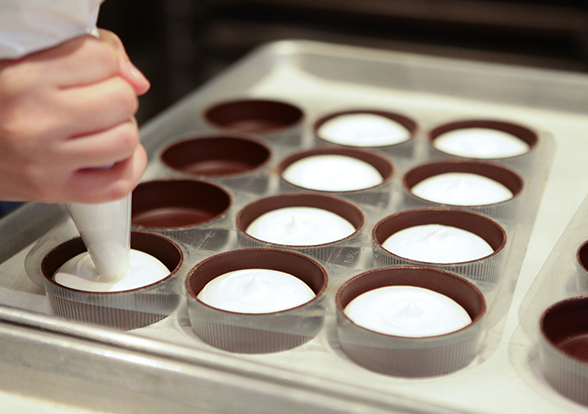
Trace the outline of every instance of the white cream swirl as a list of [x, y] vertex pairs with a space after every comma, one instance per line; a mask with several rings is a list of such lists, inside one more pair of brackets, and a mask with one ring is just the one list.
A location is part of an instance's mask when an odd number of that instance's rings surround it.
[[401, 230], [393, 234], [382, 243], [382, 247], [392, 253], [405, 258], [418, 261], [432, 263], [461, 263], [479, 259], [491, 255], [495, 250], [481, 237], [471, 232], [459, 228], [437, 224], [428, 224], [411, 227]]
[[433, 146], [438, 149], [449, 154], [480, 159], [503, 158], [511, 157], [521, 155], [529, 152], [530, 146], [526, 142], [511, 134], [498, 130], [486, 128], [463, 128], [450, 131], [439, 136], [433, 141]]
[[370, 188], [378, 185], [383, 182], [383, 178], [376, 168], [370, 164], [361, 160], [351, 157], [339, 155], [318, 155], [307, 157], [297, 161], [288, 166], [282, 174], [284, 179], [289, 182], [304, 188], [322, 191], [352, 191]]
[[311, 207], [285, 207], [268, 212], [258, 217], [247, 227], [246, 232], [253, 237], [267, 242], [293, 246], [308, 246], [329, 243], [344, 239], [355, 232], [354, 226], [349, 222], [340, 216], [327, 210]]
[[317, 135], [323, 139], [335, 143], [352, 146], [363, 147], [373, 147], [397, 144], [406, 141], [410, 138], [410, 132], [401, 124], [388, 118], [378, 115], [366, 113], [358, 113], [356, 114], [344, 114], [330, 119], [321, 125], [317, 131]]
[[493, 204], [508, 200], [513, 197], [513, 193], [504, 185], [487, 177], [471, 173], [459, 173], [446, 173], [433, 176], [423, 180], [411, 188], [411, 192], [416, 195], [424, 199], [435, 202], [452, 205], [472, 206]]
[[117, 279], [112, 279], [106, 278], [98, 274], [96, 267], [89, 254], [85, 252], [78, 255], [69, 260], [58, 269], [54, 276], [54, 281], [61, 285], [72, 289], [95, 292], [113, 292], [126, 291], [150, 285], [163, 279], [170, 274], [170, 270], [156, 258], [139, 250], [130, 249], [130, 255], [129, 268], [123, 276]]
[[387, 286], [366, 292], [353, 299], [346, 307], [344, 312], [354, 323], [368, 329], [385, 334], [404, 337], [426, 337], [447, 334], [458, 330], [468, 325], [472, 322], [471, 318], [462, 306], [449, 297], [428, 289], [412, 286]]
[[309, 286], [293, 275], [284, 272], [268, 269], [250, 268], [229, 272], [219, 276], [207, 283], [197, 296], [197, 299], [210, 306], [220, 309], [233, 312], [259, 314], [277, 312], [297, 307], [313, 299], [316, 295]]

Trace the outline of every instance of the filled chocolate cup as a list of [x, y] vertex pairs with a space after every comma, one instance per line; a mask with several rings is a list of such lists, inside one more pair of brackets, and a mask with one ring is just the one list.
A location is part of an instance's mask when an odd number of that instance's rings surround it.
[[132, 231], [131, 236], [131, 248], [147, 253], [158, 259], [169, 269], [170, 275], [154, 284], [131, 290], [116, 292], [94, 292], [77, 290], [60, 285], [53, 280], [54, 274], [65, 262], [86, 250], [81, 238], [76, 238], [63, 243], [52, 250], [42, 260], [41, 269], [45, 279], [45, 289], [53, 313], [63, 318], [127, 330], [142, 327], [163, 319], [177, 308], [181, 294], [181, 286], [178, 273], [183, 263], [183, 252], [177, 244], [163, 236], [144, 232]]
[[274, 100], [254, 99], [244, 99], [220, 103], [206, 110], [204, 117], [210, 123], [220, 128], [253, 133], [265, 133], [292, 127], [300, 123], [303, 117], [303, 113], [301, 109], [289, 103]]
[[[378, 146], [373, 145], [369, 147], [376, 147], [379, 149], [399, 155], [411, 156], [413, 152], [414, 142], [414, 136], [417, 130], [417, 123], [413, 120], [405, 116], [392, 112], [373, 110], [365, 110], [358, 109], [352, 110], [336, 112], [322, 117], [315, 122], [313, 126], [314, 132], [318, 140], [327, 143], [333, 143], [333, 141], [327, 137], [321, 136], [319, 130], [325, 123], [338, 117], [346, 115], [360, 115], [365, 114], [383, 117], [402, 125], [406, 129], [410, 136], [408, 140], [393, 144], [386, 144]], [[347, 144], [351, 146], [361, 147], [362, 145], [355, 145]], [[344, 145], [337, 142], [338, 145]]]
[[[503, 132], [509, 134], [525, 143], [529, 146], [529, 151], [523, 154], [509, 157], [489, 157], [485, 159], [496, 159], [519, 158], [525, 156], [529, 153], [534, 150], [538, 143], [539, 139], [537, 133], [523, 126], [507, 122], [491, 120], [476, 119], [472, 120], [464, 120], [443, 124], [429, 131], [428, 136], [429, 143], [432, 150], [444, 153], [444, 151], [435, 147], [435, 140], [440, 137], [449, 132], [464, 129], [476, 128], [492, 130]], [[477, 158], [475, 157], [456, 154], [450, 154], [454, 156], [460, 156], [468, 158]]]
[[[406, 195], [405, 200], [407, 205], [411, 207], [436, 206], [442, 205], [457, 208], [470, 209], [497, 217], [513, 219], [517, 217], [518, 211], [519, 196], [524, 189], [524, 181], [516, 172], [500, 165], [478, 161], [453, 160], [451, 161], [434, 161], [414, 167], [403, 176], [403, 185]], [[412, 188], [424, 180], [446, 173], [466, 173], [478, 175], [492, 180], [503, 185], [512, 192], [513, 196], [507, 200], [490, 204], [470, 205], [448, 204], [431, 201], [413, 194]]]
[[[388, 158], [376, 152], [367, 150], [344, 147], [329, 146], [302, 151], [297, 152], [290, 155], [281, 160], [277, 167], [277, 172], [281, 178], [281, 188], [286, 191], [291, 190], [317, 191], [332, 194], [337, 194], [363, 204], [379, 206], [387, 206], [390, 196], [390, 183], [394, 170], [392, 163]], [[288, 167], [296, 162], [310, 157], [323, 155], [338, 155], [356, 159], [364, 162], [375, 168], [381, 176], [383, 181], [381, 184], [372, 187], [361, 189], [345, 191], [328, 191], [311, 189], [294, 184], [284, 179], [283, 174]]]
[[[300, 193], [293, 193], [267, 197], [253, 202], [244, 207], [237, 215], [236, 222], [240, 242], [244, 245], [258, 247], [272, 247], [292, 249], [304, 254], [308, 254], [321, 260], [337, 263], [343, 265], [350, 265], [356, 261], [360, 252], [360, 246], [352, 246], [352, 240], [364, 226], [365, 218], [361, 210], [352, 204], [340, 198], [320, 194]], [[254, 220], [271, 211], [289, 207], [309, 207], [321, 209], [336, 214], [346, 220], [354, 226], [355, 232], [343, 239], [319, 245], [292, 245], [269, 242], [261, 240], [247, 233], [248, 227]]]
[[[371, 370], [389, 375], [405, 377], [421, 377], [447, 374], [465, 367], [472, 362], [479, 352], [484, 332], [483, 321], [486, 311], [486, 304], [483, 294], [470, 282], [454, 274], [441, 270], [423, 267], [398, 266], [374, 269], [355, 276], [340, 287], [335, 297], [337, 312], [337, 330], [340, 344], [344, 352], [356, 363]], [[350, 302], [363, 293], [386, 286], [412, 286], [428, 289], [451, 298], [465, 309], [473, 322], [460, 330], [441, 335], [422, 337], [406, 337], [384, 334], [357, 325], [345, 314], [345, 309]]]
[[131, 225], [139, 229], [153, 230], [198, 247], [209, 248], [217, 248], [222, 246], [227, 242], [228, 234], [227, 230], [218, 225], [216, 229], [208, 226], [220, 220], [227, 215], [232, 203], [231, 195], [218, 185], [203, 181], [186, 179], [165, 179], [144, 182], [139, 184], [133, 192], [132, 199]]
[[[290, 349], [303, 344], [317, 335], [323, 325], [324, 311], [322, 302], [328, 281], [327, 274], [323, 267], [311, 258], [295, 252], [276, 249], [243, 249], [218, 254], [202, 261], [189, 272], [185, 282], [190, 322], [194, 333], [208, 344], [227, 351], [242, 353], [262, 353], [275, 352]], [[277, 312], [256, 314], [231, 312], [213, 307], [197, 299], [198, 293], [212, 280], [228, 272], [256, 268], [275, 270], [291, 274], [306, 283], [316, 295], [313, 299], [303, 305]]]
[[[496, 222], [484, 216], [463, 210], [439, 208], [428, 208], [403, 211], [386, 217], [374, 226], [372, 233], [372, 240], [374, 249], [374, 258], [377, 264], [381, 266], [404, 264], [425, 264], [456, 273], [477, 280], [488, 282], [495, 282], [500, 278], [502, 266], [504, 262], [501, 254], [507, 242], [507, 235], [504, 229]], [[452, 263], [437, 263], [429, 261], [422, 261], [406, 258], [387, 250], [383, 246], [384, 242], [395, 233], [409, 228], [430, 224], [436, 224], [448, 226], [467, 231], [480, 237], [489, 244], [493, 251], [490, 255], [481, 258], [468, 261]]]
[[544, 312], [540, 320], [541, 337], [540, 342], [540, 363], [543, 374], [548, 382], [561, 394], [584, 405], [588, 405], [588, 326], [586, 322], [588, 318], [588, 296], [581, 296], [564, 300], [553, 305]]

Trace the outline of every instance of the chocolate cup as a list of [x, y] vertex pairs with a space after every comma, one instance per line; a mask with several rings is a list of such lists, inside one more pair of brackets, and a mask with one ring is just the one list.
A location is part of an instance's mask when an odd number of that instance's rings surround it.
[[[344, 147], [329, 146], [311, 149], [294, 153], [281, 160], [277, 167], [277, 172], [280, 176], [281, 186], [283, 190], [299, 190], [316, 192], [321, 193], [336, 194], [360, 203], [365, 204], [384, 207], [389, 203], [390, 193], [389, 185], [394, 172], [394, 168], [392, 162], [386, 157], [375, 152], [366, 150]], [[284, 170], [294, 163], [305, 158], [318, 155], [340, 155], [358, 159], [371, 165], [379, 172], [383, 179], [382, 183], [376, 186], [364, 189], [345, 191], [324, 191], [305, 188], [289, 182], [283, 178], [283, 174]]]
[[[500, 278], [503, 262], [501, 253], [506, 245], [507, 241], [506, 231], [496, 222], [484, 216], [463, 210], [430, 208], [404, 211], [388, 216], [375, 225], [372, 231], [372, 236], [374, 259], [379, 266], [384, 266], [404, 264], [420, 265], [424, 264], [459, 274], [475, 280], [487, 282], [495, 282]], [[457, 263], [443, 263], [425, 262], [405, 258], [385, 249], [382, 245], [390, 236], [402, 230], [412, 227], [430, 224], [437, 224], [455, 227], [472, 233], [484, 239], [495, 251], [491, 254], [479, 259]]]
[[[483, 294], [470, 282], [454, 274], [440, 270], [423, 267], [396, 266], [371, 270], [360, 274], [345, 282], [339, 289], [335, 298], [337, 313], [337, 330], [340, 344], [344, 352], [356, 363], [370, 370], [393, 376], [410, 377], [419, 377], [443, 375], [463, 368], [470, 364], [479, 353], [484, 333], [483, 322], [486, 312], [486, 303]], [[443, 294], [454, 300], [463, 307], [473, 320], [471, 324], [457, 331], [442, 335], [417, 338], [410, 338], [384, 334], [356, 325], [345, 313], [345, 307], [355, 298], [363, 293], [382, 287], [395, 285], [421, 287]]]
[[418, 128], [417, 123], [413, 120], [403, 115], [391, 112], [372, 110], [363, 110], [359, 109], [355, 110], [351, 110], [336, 112], [322, 117], [314, 123], [313, 128], [316, 138], [320, 141], [326, 143], [346, 146], [350, 145], [341, 144], [322, 137], [319, 135], [318, 131], [322, 125], [328, 121], [343, 115], [368, 114], [380, 116], [389, 119], [398, 123], [405, 127], [408, 131], [411, 137], [406, 141], [400, 142], [396, 144], [390, 144], [379, 146], [371, 146], [368, 148], [377, 148], [387, 152], [402, 156], [410, 156], [413, 154], [414, 142], [414, 137]]
[[[188, 274], [185, 282], [190, 322], [194, 333], [205, 342], [217, 348], [236, 353], [268, 353], [290, 349], [301, 345], [315, 337], [322, 327], [324, 317], [323, 296], [328, 284], [328, 276], [323, 267], [312, 259], [296, 252], [276, 249], [243, 249], [218, 254], [210, 257], [197, 264]], [[259, 314], [239, 313], [222, 310], [208, 305], [197, 299], [198, 294], [209, 281], [228, 272], [249, 268], [263, 268], [289, 273], [305, 282], [317, 296], [307, 303], [297, 307], [278, 312]]]
[[254, 172], [266, 166], [271, 156], [271, 152], [268, 146], [254, 139], [243, 137], [224, 135], [213, 135], [209, 136], [194, 136], [171, 143], [161, 151], [160, 156], [162, 163], [171, 169], [182, 173], [202, 177], [233, 177]]
[[[285, 194], [268, 197], [252, 202], [238, 212], [236, 219], [239, 240], [243, 245], [257, 247], [273, 247], [289, 249], [312, 256], [320, 260], [343, 265], [350, 265], [356, 262], [361, 250], [360, 246], [350, 245], [352, 241], [356, 237], [363, 227], [365, 222], [365, 217], [362, 211], [352, 204], [340, 198], [320, 194], [298, 193]], [[258, 239], [248, 234], [246, 230], [253, 221], [264, 214], [271, 211], [289, 207], [310, 207], [322, 209], [334, 213], [350, 222], [357, 229], [353, 234], [343, 239], [324, 244], [299, 246], [295, 245], [286, 245], [268, 242]]]
[[[212, 228], [204, 226], [220, 219], [228, 214], [232, 204], [232, 199], [229, 193], [219, 186], [208, 182], [188, 179], [166, 179], [143, 182], [139, 184], [133, 192], [132, 197], [131, 225], [136, 228], [152, 230], [201, 248], [212, 249], [217, 249], [227, 244], [228, 230], [221, 228]], [[214, 237], [210, 236], [214, 231]]]
[[53, 275], [66, 261], [87, 250], [80, 238], [71, 239], [57, 246], [44, 257], [41, 263], [41, 269], [44, 277], [45, 289], [53, 313], [64, 318], [126, 330], [143, 327], [163, 319], [176, 309], [180, 301], [181, 289], [178, 273], [183, 264], [183, 252], [178, 245], [164, 236], [144, 232], [132, 231], [131, 236], [131, 248], [145, 252], [160, 260], [171, 271], [167, 277], [153, 284], [132, 290], [117, 292], [93, 292], [77, 290], [60, 285], [53, 280]]
[[220, 103], [206, 110], [204, 116], [207, 121], [213, 125], [225, 129], [254, 133], [267, 133], [292, 127], [301, 123], [303, 116], [302, 110], [291, 104], [279, 101], [259, 99], [244, 99]]
[[132, 225], [149, 229], [176, 229], [190, 227], [205, 224], [225, 215], [229, 211], [232, 202], [230, 194], [217, 185], [203, 181], [191, 180], [170, 179], [166, 180], [157, 180], [140, 183], [133, 192], [132, 215]]
[[[467, 209], [471, 209], [481, 213], [485, 213], [495, 217], [508, 218], [515, 218], [518, 211], [518, 199], [524, 187], [524, 181], [516, 172], [500, 165], [478, 161], [453, 160], [449, 161], [436, 161], [427, 163], [413, 168], [403, 175], [403, 186], [407, 195], [405, 198], [407, 203], [410, 207], [435, 206], [447, 206], [452, 208]], [[510, 190], [513, 194], [513, 198], [500, 202], [491, 204], [467, 206], [443, 204], [424, 199], [412, 193], [411, 189], [420, 182], [428, 178], [445, 173], [471, 173], [486, 177], [500, 183]]]
[[578, 249], [576, 254], [577, 264], [579, 265], [577, 283], [580, 290], [585, 292], [588, 291], [588, 241], [585, 241]]
[[[493, 159], [498, 160], [502, 160], [518, 158], [522, 157], [530, 153], [537, 146], [539, 139], [537, 133], [525, 127], [507, 122], [491, 120], [482, 120], [477, 119], [473, 120], [465, 120], [448, 123], [439, 126], [429, 131], [428, 136], [429, 143], [432, 149], [446, 155], [447, 153], [433, 146], [435, 139], [446, 133], [456, 130], [472, 128], [480, 128], [501, 131], [512, 135], [527, 143], [530, 147], [529, 152], [520, 155], [508, 157], [498, 157]], [[475, 158], [462, 156], [455, 154], [449, 154], [453, 156], [468, 158]]]
[[540, 364], [543, 375], [553, 388], [563, 395], [584, 405], [588, 405], [588, 326], [586, 322], [588, 318], [588, 296], [581, 296], [560, 301], [547, 309], [540, 318], [541, 337], [540, 342]]

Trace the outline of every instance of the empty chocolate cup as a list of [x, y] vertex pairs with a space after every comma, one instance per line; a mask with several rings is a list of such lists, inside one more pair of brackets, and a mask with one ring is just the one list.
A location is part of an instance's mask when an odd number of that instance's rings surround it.
[[65, 262], [86, 250], [81, 238], [76, 238], [63, 243], [52, 250], [42, 260], [41, 269], [45, 279], [45, 290], [53, 313], [64, 318], [126, 330], [142, 327], [163, 319], [177, 308], [181, 295], [181, 287], [179, 271], [183, 263], [183, 252], [177, 244], [163, 236], [144, 232], [132, 231], [131, 236], [131, 248], [145, 252], [160, 260], [171, 271], [167, 277], [153, 284], [132, 290], [116, 292], [94, 292], [77, 290], [60, 285], [53, 280], [54, 274]]
[[[396, 113], [374, 110], [364, 110], [359, 109], [355, 110], [341, 111], [327, 115], [317, 120], [314, 125], [315, 136], [319, 142], [328, 143], [334, 143], [340, 145], [355, 147], [366, 147], [375, 148], [397, 156], [411, 157], [414, 152], [414, 136], [417, 130], [417, 123], [413, 120], [405, 116]], [[366, 141], [359, 136], [355, 143], [347, 142], [343, 145], [339, 140], [335, 141], [330, 137], [321, 135], [321, 127], [327, 122], [346, 115], [363, 115], [363, 114], [379, 116], [395, 122], [405, 128], [408, 135], [408, 139], [403, 141], [391, 144], [377, 144], [373, 143], [369, 145], [361, 144]]]
[[[241, 243], [247, 246], [284, 248], [297, 251], [314, 257], [320, 260], [343, 265], [351, 265], [357, 261], [362, 247], [357, 242], [359, 234], [364, 225], [365, 217], [361, 210], [352, 204], [340, 198], [320, 194], [300, 193], [294, 193], [267, 197], [253, 202], [244, 207], [237, 215], [236, 220], [238, 231], [238, 236]], [[315, 245], [301, 245], [273, 243], [261, 240], [247, 233], [247, 229], [254, 220], [267, 213], [276, 210], [291, 207], [308, 207], [321, 209], [336, 214], [353, 225], [355, 232], [345, 238], [331, 242]]]
[[578, 286], [580, 290], [584, 292], [588, 291], [588, 241], [585, 241], [578, 249], [576, 255], [578, 269], [577, 276]]
[[221, 223], [227, 216], [232, 203], [231, 195], [221, 187], [215, 184], [203, 181], [186, 179], [166, 179], [143, 182], [139, 184], [133, 192], [132, 201], [131, 223], [134, 228], [154, 231], [196, 247], [214, 250], [221, 248], [227, 243], [228, 231]]
[[304, 115], [302, 110], [296, 106], [282, 101], [262, 99], [242, 99], [219, 103], [206, 110], [204, 114], [205, 120], [215, 127], [238, 132], [254, 133], [269, 138], [274, 142], [278, 142], [286, 144], [298, 144], [301, 139], [301, 126]]
[[[451, 161], [434, 161], [413, 168], [406, 173], [403, 178], [403, 186], [405, 190], [405, 202], [408, 207], [447, 206], [454, 208], [466, 209], [485, 214], [498, 218], [517, 219], [520, 195], [523, 190], [524, 184], [523, 179], [515, 172], [505, 167], [492, 163], [477, 161], [453, 160]], [[413, 194], [412, 189], [423, 180], [446, 173], [468, 173], [485, 177], [501, 184], [511, 191], [513, 195], [510, 199], [492, 204], [470, 205], [464, 205], [434, 202]]]
[[[392, 163], [388, 158], [375, 152], [366, 150], [343, 147], [334, 147], [324, 147], [293, 153], [282, 160], [277, 167], [277, 171], [281, 178], [281, 188], [285, 191], [299, 190], [308, 191], [314, 191], [336, 195], [350, 199], [358, 203], [381, 207], [387, 206], [390, 199], [391, 188], [391, 180], [394, 170]], [[383, 181], [381, 184], [367, 188], [345, 191], [335, 191], [316, 190], [291, 183], [283, 177], [283, 173], [288, 167], [296, 162], [310, 157], [323, 155], [336, 155], [348, 157], [362, 161], [370, 165], [376, 169], [381, 176]]]
[[[324, 311], [322, 303], [328, 280], [327, 274], [323, 267], [311, 258], [295, 252], [276, 249], [242, 249], [218, 254], [210, 257], [197, 264], [188, 274], [186, 281], [187, 298], [190, 323], [195, 334], [208, 344], [227, 351], [241, 353], [268, 353], [290, 349], [301, 345], [315, 337], [322, 327], [324, 316]], [[228, 272], [251, 268], [271, 269], [288, 273], [298, 278], [308, 285], [316, 295], [312, 300], [300, 306], [277, 312], [259, 314], [230, 312], [210, 306], [197, 299], [198, 293], [213, 279]]]
[[[462, 120], [441, 125], [428, 132], [428, 138], [432, 157], [438, 154], [448, 154], [455, 156], [469, 158], [478, 158], [500, 160], [515, 167], [527, 167], [531, 164], [539, 142], [539, 138], [538, 134], [530, 129], [523, 126], [507, 122], [492, 120], [475, 119], [471, 120]], [[529, 151], [518, 155], [508, 156], [502, 156], [498, 155], [494, 156], [477, 156], [461, 152], [457, 153], [453, 151], [449, 153], [435, 146], [435, 140], [450, 132], [471, 128], [492, 130], [507, 133], [525, 143], [529, 146]]]
[[548, 308], [541, 317], [540, 322], [541, 335], [540, 340], [540, 364], [543, 375], [553, 388], [563, 395], [581, 404], [588, 405], [588, 323], [588, 296], [580, 296], [561, 301]]
[[227, 185], [261, 194], [267, 191], [268, 179], [263, 173], [267, 166], [271, 157], [271, 151], [267, 145], [257, 140], [245, 137], [222, 135], [214, 135], [210, 136], [194, 136], [173, 142], [163, 149], [159, 156], [162, 163], [168, 168], [176, 172], [202, 178], [212, 178]]
[[[500, 278], [505, 260], [503, 252], [507, 242], [507, 235], [504, 229], [496, 222], [484, 216], [467, 211], [452, 209], [432, 209], [424, 209], [408, 210], [394, 214], [383, 219], [375, 225], [372, 231], [373, 250], [375, 262], [380, 266], [399, 265], [406, 264], [431, 266], [458, 274], [478, 281], [492, 283], [497, 282]], [[480, 237], [489, 244], [494, 252], [484, 257], [467, 261], [451, 263], [438, 263], [430, 261], [422, 261], [406, 258], [387, 250], [383, 246], [384, 242], [395, 233], [412, 227], [435, 224], [453, 227], [470, 232]]]
[[[470, 364], [479, 353], [484, 333], [483, 321], [486, 311], [486, 304], [483, 294], [470, 282], [454, 274], [436, 269], [421, 267], [408, 267], [400, 266], [374, 269], [355, 276], [340, 287], [335, 298], [337, 313], [337, 331], [340, 344], [346, 355], [358, 364], [370, 370], [389, 375], [405, 377], [421, 377], [447, 374], [463, 368]], [[380, 333], [357, 325], [345, 314], [345, 308], [353, 299], [366, 292], [386, 286], [412, 286], [428, 289], [447, 296], [462, 306], [472, 319], [471, 324], [459, 330], [442, 335], [423, 337], [403, 337]]]

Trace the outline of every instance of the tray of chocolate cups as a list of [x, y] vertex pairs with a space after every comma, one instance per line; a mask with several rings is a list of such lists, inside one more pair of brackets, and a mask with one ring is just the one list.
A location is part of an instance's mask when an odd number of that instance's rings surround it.
[[[93, 291], [90, 284], [59, 284], [65, 262], [86, 250], [67, 214], [4, 266], [22, 266], [18, 276], [35, 283], [2, 303], [21, 310], [44, 314], [44, 330], [66, 326], [69, 335], [103, 345], [116, 343], [134, 356], [156, 355], [211, 371], [200, 385], [222, 374], [224, 386], [247, 391], [248, 398], [227, 399], [222, 387], [201, 398], [220, 412], [246, 412], [244, 404], [258, 403], [261, 413], [280, 400], [285, 412], [358, 412], [538, 412], [585, 411], [588, 374], [585, 339], [588, 328], [576, 320], [588, 320], [588, 252], [584, 210], [550, 257], [555, 269], [543, 270], [528, 293], [516, 288], [519, 282], [528, 288], [538, 261], [523, 266], [534, 239], [543, 252], [551, 243], [531, 236], [542, 201], [561, 210], [560, 224], [575, 206], [563, 199], [565, 187], [548, 185], [548, 177], [563, 175], [575, 157], [554, 164], [556, 141], [578, 139], [587, 119], [573, 112], [574, 104], [554, 91], [588, 87], [584, 77], [557, 79], [549, 72], [455, 61], [309, 42], [278, 42], [262, 47], [143, 127], [140, 133], [151, 158], [142, 181], [133, 192], [131, 246], [163, 262], [161, 274], [140, 285]], [[540, 374], [517, 344], [527, 343], [541, 355]], [[162, 390], [159, 396], [174, 408], [174, 392]], [[523, 295], [520, 332], [511, 340]], [[164, 375], [165, 362], [147, 372]], [[579, 341], [560, 345], [570, 334]], [[142, 407], [140, 402], [126, 402], [129, 407]], [[560, 200], [543, 198], [546, 191]]]

